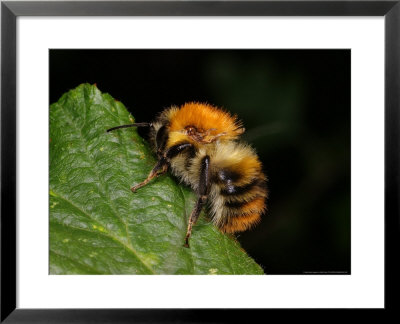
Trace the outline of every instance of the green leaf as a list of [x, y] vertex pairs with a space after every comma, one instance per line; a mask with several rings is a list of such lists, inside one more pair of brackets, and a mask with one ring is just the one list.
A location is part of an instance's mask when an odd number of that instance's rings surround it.
[[135, 128], [124, 129], [106, 133], [106, 128], [134, 122], [124, 105], [107, 94], [103, 94], [93, 85], [83, 84], [63, 95], [59, 101], [50, 107], [50, 274], [263, 274], [263, 270], [242, 250], [235, 239], [221, 233], [202, 215], [193, 229], [190, 249], [183, 247], [188, 218], [195, 201], [195, 195], [169, 175], [160, 176], [133, 194], [129, 187], [142, 181], [157, 161], [147, 142], [139, 136]]

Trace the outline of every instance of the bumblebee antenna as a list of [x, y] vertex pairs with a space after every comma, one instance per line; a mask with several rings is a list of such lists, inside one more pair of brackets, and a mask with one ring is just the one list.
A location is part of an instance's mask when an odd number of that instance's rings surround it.
[[117, 126], [109, 129], [105, 132], [109, 132], [117, 129], [133, 127], [151, 127], [153, 126], [152, 123], [143, 122], [141, 123], [137, 123], [126, 125]]

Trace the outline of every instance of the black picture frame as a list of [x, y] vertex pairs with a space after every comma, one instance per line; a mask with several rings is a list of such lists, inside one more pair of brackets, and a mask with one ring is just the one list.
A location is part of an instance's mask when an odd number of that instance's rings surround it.
[[[243, 317], [262, 318], [267, 310], [234, 310], [150, 309], [16, 309], [16, 124], [16, 19], [20, 16], [384, 16], [385, 22], [385, 311], [396, 310], [395, 296], [399, 287], [398, 274], [394, 265], [398, 255], [400, 243], [399, 236], [400, 229], [399, 212], [399, 165], [400, 147], [399, 143], [400, 103], [400, 0], [387, 1], [261, 1], [99, 1], [70, 1], [1, 1], [1, 8], [1, 318], [1, 322], [10, 323], [63, 323], [162, 322], [234, 322], [241, 321]], [[378, 310], [379, 316], [383, 310]]]

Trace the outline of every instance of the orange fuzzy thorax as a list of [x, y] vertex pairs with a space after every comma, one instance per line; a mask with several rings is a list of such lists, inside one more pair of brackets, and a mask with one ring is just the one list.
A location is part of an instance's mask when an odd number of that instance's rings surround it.
[[220, 134], [225, 133], [218, 138], [221, 140], [231, 140], [243, 133], [244, 129], [241, 128], [241, 124], [236, 115], [231, 116], [231, 114], [213, 106], [207, 104], [191, 102], [193, 103], [186, 103], [178, 109], [174, 111], [171, 119], [171, 123], [169, 128], [170, 132], [180, 132], [188, 126], [193, 126], [204, 131], [208, 131], [208, 137], [211, 138]]

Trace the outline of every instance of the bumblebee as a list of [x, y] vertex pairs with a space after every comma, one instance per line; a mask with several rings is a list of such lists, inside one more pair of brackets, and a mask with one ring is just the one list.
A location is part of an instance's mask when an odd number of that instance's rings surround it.
[[158, 157], [158, 161], [145, 180], [131, 188], [131, 192], [135, 192], [156, 177], [162, 175], [170, 169], [173, 175], [192, 188], [198, 195], [197, 201], [191, 214], [188, 223], [184, 246], [188, 247], [193, 225], [195, 224], [203, 207], [208, 204], [210, 220], [223, 232], [233, 233], [247, 230], [259, 222], [261, 216], [266, 210], [266, 200], [268, 193], [266, 186], [266, 177], [262, 170], [262, 165], [253, 148], [238, 139], [245, 131], [241, 121], [233, 114], [208, 104], [192, 102], [178, 107], [174, 106], [166, 109], [151, 123], [138, 123], [110, 128], [107, 132], [126, 127], [150, 127], [150, 142]]

